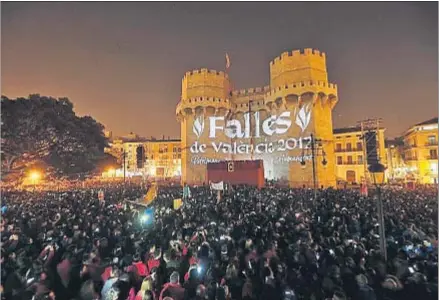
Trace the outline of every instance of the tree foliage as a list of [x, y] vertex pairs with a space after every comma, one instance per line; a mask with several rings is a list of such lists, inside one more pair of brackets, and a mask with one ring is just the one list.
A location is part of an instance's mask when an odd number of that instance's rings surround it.
[[55, 99], [50, 97], [30, 94], [29, 98], [22, 98], [12, 99], [2, 96], [1, 108], [2, 126], [1, 130], [2, 144], [2, 162], [7, 171], [23, 168], [38, 161], [42, 161], [53, 167], [57, 173], [66, 175], [91, 171], [104, 153], [104, 149], [107, 144], [107, 140], [103, 133], [104, 127], [89, 116], [80, 117], [75, 114], [72, 103], [66, 98]]

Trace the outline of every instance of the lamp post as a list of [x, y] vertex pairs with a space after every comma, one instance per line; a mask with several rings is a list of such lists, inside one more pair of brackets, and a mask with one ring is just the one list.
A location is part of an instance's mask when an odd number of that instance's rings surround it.
[[[310, 136], [311, 137], [311, 141], [310, 146], [311, 146], [312, 170], [313, 182], [314, 198], [314, 202], [317, 198], [317, 180], [316, 163], [316, 158], [315, 160], [316, 153], [321, 149], [316, 149], [316, 142], [320, 142], [323, 140], [319, 139], [316, 139], [312, 133]], [[326, 154], [323, 148], [321, 148], [322, 152], [323, 159], [322, 160], [322, 164], [324, 167], [327, 163], [326, 157]], [[306, 164], [303, 153], [302, 154], [302, 158], [301, 162], [302, 168], [304, 168]]]
[[369, 166], [368, 170], [372, 175], [375, 187], [376, 187], [378, 201], [377, 202], [378, 219], [379, 225], [380, 250], [386, 262], [387, 260], [387, 252], [386, 243], [385, 230], [384, 215], [384, 211], [381, 190], [380, 183], [377, 182], [376, 175], [381, 173], [382, 177], [382, 184], [384, 180], [384, 174], [385, 168], [381, 163], [376, 163]]
[[252, 124], [252, 120], [251, 116], [252, 110], [251, 108], [253, 104], [253, 100], [249, 100], [248, 105], [249, 108], [248, 113], [250, 129], [250, 136], [251, 158], [252, 162], [254, 158], [253, 145], [253, 141]]
[[126, 152], [124, 147], [123, 150], [123, 179], [125, 185], [126, 175]]

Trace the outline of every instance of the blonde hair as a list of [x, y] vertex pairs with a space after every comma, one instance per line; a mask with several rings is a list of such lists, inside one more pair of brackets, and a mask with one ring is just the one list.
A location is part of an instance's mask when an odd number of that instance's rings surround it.
[[152, 281], [149, 279], [145, 279], [142, 283], [141, 288], [140, 290], [144, 292], [145, 291], [153, 290], [152, 289]]

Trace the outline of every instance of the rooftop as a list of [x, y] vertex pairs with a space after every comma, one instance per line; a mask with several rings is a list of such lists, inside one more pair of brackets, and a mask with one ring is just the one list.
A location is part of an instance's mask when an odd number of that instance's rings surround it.
[[[337, 128], [333, 129], [333, 134], [341, 134], [357, 132], [361, 132], [361, 127], [357, 126], [355, 126], [351, 127]], [[380, 130], [382, 130], [385, 128], [381, 127]]]
[[114, 140], [115, 141], [120, 141], [123, 143], [145, 143], [150, 142], [154, 143], [167, 142], [181, 142], [181, 139], [170, 139], [172, 138], [157, 139], [153, 137], [150, 138], [140, 137], [134, 139], [130, 139], [122, 137], [120, 137]]
[[438, 124], [438, 117], [433, 118], [428, 120], [414, 125], [415, 126], [429, 125]]
[[337, 128], [333, 129], [333, 134], [341, 134], [355, 132], [361, 132], [361, 128], [359, 127], [346, 127], [344, 128]]

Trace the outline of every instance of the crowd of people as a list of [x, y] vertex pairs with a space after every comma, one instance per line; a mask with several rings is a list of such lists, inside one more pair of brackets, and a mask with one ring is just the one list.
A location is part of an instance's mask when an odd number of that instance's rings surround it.
[[2, 194], [1, 253], [1, 286], [3, 299], [148, 300], [232, 300], [357, 299], [361, 300], [390, 299], [438, 299], [437, 234], [437, 189], [418, 189], [414, 191], [383, 189], [382, 195], [384, 206], [387, 253], [387, 262], [380, 251], [377, 209], [374, 197], [362, 197], [357, 190], [319, 190], [317, 199], [313, 199], [314, 191], [305, 189], [267, 188], [260, 190], [251, 187], [237, 186], [223, 193], [220, 200], [207, 186], [191, 188], [191, 196], [183, 200], [183, 206], [175, 211], [172, 200], [182, 197], [182, 187], [161, 187], [151, 209], [125, 201], [141, 198], [147, 191], [143, 186], [105, 186], [103, 202], [97, 198], [99, 189], [79, 189], [67, 192], [9, 191]]

